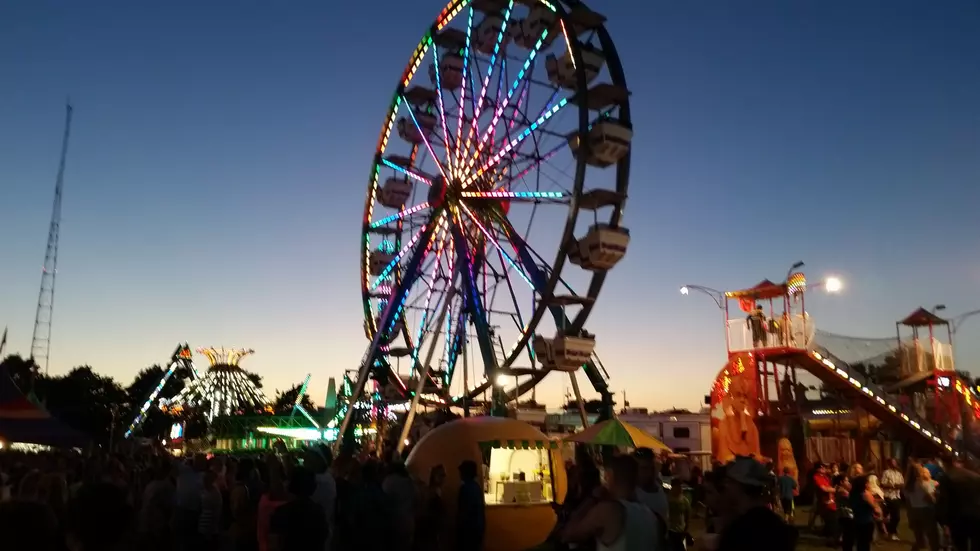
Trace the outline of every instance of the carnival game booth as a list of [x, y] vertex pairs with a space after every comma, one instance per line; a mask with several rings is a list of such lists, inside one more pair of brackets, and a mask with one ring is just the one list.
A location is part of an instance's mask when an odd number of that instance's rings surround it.
[[[543, 543], [555, 525], [556, 519], [551, 503], [563, 501], [567, 487], [567, 481], [558, 441], [552, 440], [531, 425], [511, 418], [489, 417], [473, 417], [457, 420], [437, 427], [429, 432], [418, 442], [406, 462], [413, 476], [427, 481], [433, 468], [440, 465], [446, 469], [447, 477], [443, 488], [449, 516], [456, 512], [455, 502], [460, 484], [458, 465], [469, 459], [477, 464], [485, 495], [486, 507], [486, 535], [484, 545], [485, 551], [520, 551]], [[450, 519], [445, 526], [455, 526], [455, 519]]]

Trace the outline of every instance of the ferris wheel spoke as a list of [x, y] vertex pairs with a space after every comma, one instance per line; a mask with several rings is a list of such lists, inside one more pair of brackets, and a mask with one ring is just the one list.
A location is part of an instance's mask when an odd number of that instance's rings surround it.
[[425, 202], [420, 204], [388, 216], [372, 223], [371, 222], [370, 229], [376, 229], [392, 222], [402, 220], [407, 217], [411, 216], [431, 207], [428, 202]]
[[471, 156], [466, 170], [471, 170], [475, 162], [480, 156], [490, 137], [511, 100], [521, 84], [525, 82], [525, 78], [541, 47], [545, 42], [548, 35], [548, 30], [544, 29], [525, 61], [516, 78], [507, 93], [503, 101], [498, 103], [491, 121], [482, 137], [481, 137], [477, 146], [475, 154]]
[[387, 159], [382, 159], [381, 162], [386, 166], [404, 174], [410, 178], [430, 186], [433, 184], [430, 179], [406, 167], [401, 166]]
[[429, 311], [430, 304], [436, 284], [437, 273], [440, 267], [440, 262], [445, 248], [446, 240], [442, 238], [448, 230], [443, 225], [437, 230], [432, 242], [435, 243], [435, 255], [427, 286], [428, 287], [415, 336], [412, 357], [412, 371], [417, 373], [420, 377], [424, 375], [424, 372], [419, 372], [418, 359], [418, 353], [422, 348], [424, 340], [424, 334]]
[[[500, 50], [507, 32], [507, 26], [509, 22], [511, 13], [515, 4], [515, 0], [508, 0], [508, 5], [503, 14], [501, 24], [489, 63], [486, 76], [484, 75], [481, 91], [471, 121], [464, 148], [467, 154], [469, 154], [473, 139], [479, 129], [479, 121], [483, 108], [486, 94], [499, 56], [503, 61], [504, 56], [500, 55]], [[473, 165], [470, 161], [469, 165]]]
[[[457, 115], [457, 127], [456, 132], [454, 157], [455, 159], [454, 166], [459, 166], [462, 162], [461, 144], [463, 128], [467, 82], [471, 82], [471, 76], [469, 70], [469, 62], [471, 55], [472, 37], [472, 33], [474, 13], [474, 8], [469, 7], [465, 36], [465, 49], [463, 54], [462, 79]], [[471, 92], [475, 92], [474, 88]]]
[[546, 111], [535, 121], [516, 137], [507, 142], [501, 149], [464, 182], [464, 187], [470, 184], [481, 176], [486, 172], [496, 167], [502, 158], [523, 142], [536, 130], [543, 125], [564, 107], [569, 103], [567, 98], [563, 97], [559, 102]]
[[481, 199], [496, 200], [505, 199], [512, 202], [539, 202], [543, 200], [549, 200], [557, 202], [567, 202], [569, 194], [563, 192], [541, 191], [525, 191], [519, 192], [503, 191], [493, 190], [495, 191], [475, 192], [461, 192], [461, 197], [469, 199]]
[[440, 59], [438, 47], [435, 43], [432, 44], [434, 55], [435, 82], [437, 89], [437, 101], [439, 113], [440, 123], [443, 132], [444, 148], [446, 153], [445, 160], [451, 172], [454, 166], [453, 159], [453, 153], [450, 149], [452, 143], [451, 141], [447, 123], [447, 115], [444, 103], [442, 81], [439, 66]]
[[413, 124], [418, 131], [426, 148], [428, 151], [432, 161], [436, 166], [443, 177], [448, 181], [448, 177], [444, 168], [438, 159], [433, 149], [430, 141], [426, 134], [426, 132], [419, 123], [415, 114], [414, 109], [403, 94], [401, 98], [409, 107], [408, 111]]
[[512, 258], [504, 251], [497, 240], [481, 223], [475, 214], [464, 204], [460, 203], [462, 210], [470, 219], [475, 226], [483, 233], [487, 240], [499, 251], [512, 267], [514, 267], [531, 288], [535, 290], [535, 286], [528, 274], [521, 268], [519, 263]]
[[420, 228], [409, 242], [389, 262], [370, 287], [369, 291], [374, 291], [379, 286], [388, 280], [389, 276], [391, 276], [402, 257], [415, 246], [420, 239], [433, 225], [431, 222]]

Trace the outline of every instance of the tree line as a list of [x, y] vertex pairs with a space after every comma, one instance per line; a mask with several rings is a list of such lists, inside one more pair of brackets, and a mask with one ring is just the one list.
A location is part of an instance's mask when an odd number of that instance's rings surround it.
[[[166, 373], [166, 369], [158, 364], [147, 367], [138, 372], [128, 385], [124, 386], [111, 377], [98, 373], [89, 365], [75, 367], [63, 375], [44, 375], [34, 362], [15, 354], [7, 356], [0, 364], [0, 373], [5, 369], [16, 386], [36, 404], [67, 425], [89, 436], [98, 445], [107, 446], [113, 438], [120, 439], [140, 409]], [[178, 416], [161, 411], [155, 404], [149, 410], [144, 421], [134, 434], [159, 441], [167, 437], [174, 422], [188, 422], [186, 436], [193, 437], [195, 432], [203, 431], [203, 422], [198, 412], [185, 412]], [[158, 395], [158, 400], [172, 398], [191, 382], [193, 375], [187, 368], [178, 368]], [[276, 392], [272, 403], [273, 415], [289, 414], [301, 389], [299, 383], [288, 389]], [[305, 392], [299, 403], [310, 412], [317, 409]], [[257, 388], [263, 388], [261, 375], [245, 371]]]

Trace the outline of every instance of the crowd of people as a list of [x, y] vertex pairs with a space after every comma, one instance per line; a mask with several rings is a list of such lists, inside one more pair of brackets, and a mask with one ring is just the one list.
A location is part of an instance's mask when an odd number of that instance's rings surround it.
[[866, 471], [861, 464], [817, 464], [809, 477], [814, 501], [807, 527], [815, 530], [820, 522], [820, 531], [833, 546], [839, 544], [844, 551], [868, 551], [876, 540], [899, 540], [899, 528], [904, 516], [913, 536], [912, 551], [927, 548], [931, 551], [948, 548], [964, 551], [980, 548], [980, 476], [966, 469], [959, 460], [951, 460], [947, 466], [939, 459], [911, 460], [904, 473], [896, 460], [890, 459], [880, 474]]
[[[119, 455], [0, 452], [0, 549], [15, 551], [112, 551], [133, 549], [166, 551], [481, 550], [486, 534], [485, 490], [479, 465], [471, 461], [435, 467], [424, 480], [411, 476], [401, 460], [383, 461], [368, 455], [341, 454], [334, 460], [326, 447], [314, 447], [298, 452], [255, 455], [175, 458], [159, 450]], [[829, 548], [869, 551], [874, 540], [896, 539], [903, 514], [913, 533], [912, 551], [953, 546], [958, 551], [977, 550], [980, 543], [980, 478], [953, 461], [947, 468], [937, 460], [911, 462], [905, 473], [892, 460], [879, 476], [857, 464], [816, 465], [799, 486], [790, 472], [774, 473], [772, 466], [745, 456], [703, 472], [697, 467], [682, 469], [661, 463], [649, 448], [610, 457], [593, 456], [581, 449], [567, 466], [568, 486], [564, 501], [553, 504], [558, 520], [544, 550], [789, 551], [796, 548], [800, 533], [794, 524], [796, 503], [813, 503], [807, 528], [824, 537]], [[459, 487], [447, 488], [447, 468], [458, 470]], [[703, 516], [707, 530], [692, 530], [692, 518]]]
[[111, 551], [139, 549], [149, 551], [249, 551], [400, 550], [479, 549], [483, 538], [483, 493], [476, 463], [464, 462], [458, 466], [461, 482], [453, 526], [447, 526], [447, 510], [442, 498], [446, 478], [445, 468], [434, 469], [424, 484], [411, 477], [400, 461], [384, 462], [371, 457], [342, 454], [333, 460], [327, 447], [313, 447], [297, 453], [271, 453], [260, 455], [175, 458], [158, 452], [125, 455], [84, 455], [73, 453], [0, 453], [0, 479], [3, 495], [0, 505], [0, 549], [7, 551]]

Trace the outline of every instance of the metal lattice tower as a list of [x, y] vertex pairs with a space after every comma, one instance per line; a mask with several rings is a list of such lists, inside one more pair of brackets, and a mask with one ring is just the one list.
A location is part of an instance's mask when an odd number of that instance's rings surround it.
[[73, 108], [70, 103], [66, 103], [66, 118], [59, 166], [57, 174], [55, 192], [46, 251], [44, 260], [32, 341], [30, 358], [40, 367], [43, 360], [44, 373], [48, 372], [49, 356], [57, 261], [64, 177]]

